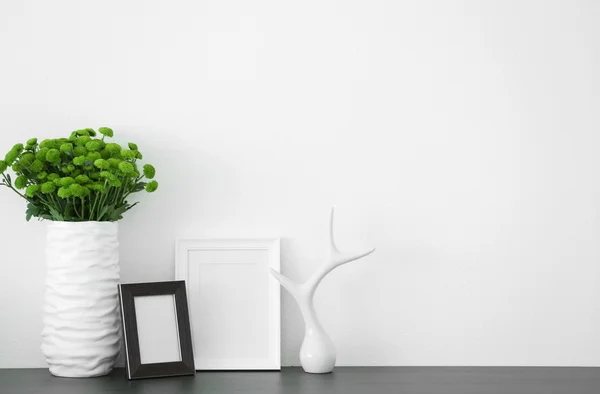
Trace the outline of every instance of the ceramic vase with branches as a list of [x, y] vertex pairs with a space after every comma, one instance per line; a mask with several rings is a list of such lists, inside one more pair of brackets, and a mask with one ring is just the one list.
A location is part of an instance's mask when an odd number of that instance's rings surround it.
[[300, 353], [300, 362], [305, 372], [319, 374], [332, 372], [336, 362], [336, 351], [332, 341], [320, 323], [314, 305], [314, 295], [319, 285], [326, 275], [336, 268], [340, 266], [367, 256], [376, 250], [372, 249], [353, 253], [343, 252], [338, 249], [334, 240], [334, 210], [332, 209], [330, 218], [329, 239], [329, 255], [325, 262], [315, 271], [305, 283], [296, 283], [278, 272], [271, 270], [272, 274], [287, 291], [292, 295], [299, 307], [305, 322], [305, 334]]

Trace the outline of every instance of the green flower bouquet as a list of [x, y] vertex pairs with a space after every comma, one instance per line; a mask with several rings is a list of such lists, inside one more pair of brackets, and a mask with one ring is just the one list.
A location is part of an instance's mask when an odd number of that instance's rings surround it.
[[[135, 143], [128, 143], [128, 150], [113, 142], [106, 142], [105, 138], [113, 138], [113, 130], [103, 126], [97, 131], [102, 137], [97, 139], [97, 132], [89, 128], [73, 131], [68, 138], [47, 139], [39, 143], [36, 138], [29, 139], [26, 144], [16, 144], [6, 155], [4, 160], [0, 160], [0, 173], [2, 177], [0, 185], [11, 189], [28, 202], [26, 216], [28, 221], [33, 217], [55, 221], [79, 222], [86, 221], [119, 221], [123, 214], [139, 203], [130, 204], [127, 199], [131, 194], [145, 190], [151, 193], [157, 189], [158, 183], [154, 180], [155, 168], [148, 163], [140, 169], [137, 161], [143, 158]], [[14, 180], [7, 171], [10, 167], [16, 176]]]

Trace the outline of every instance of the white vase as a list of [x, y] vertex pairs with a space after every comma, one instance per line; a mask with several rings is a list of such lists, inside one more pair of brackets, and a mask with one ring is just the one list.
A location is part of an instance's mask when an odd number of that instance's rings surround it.
[[52, 375], [63, 377], [92, 377], [106, 375], [113, 369], [119, 354], [121, 334], [117, 285], [119, 281], [118, 224], [114, 222], [50, 222], [48, 225], [46, 250], [47, 270], [45, 300], [43, 313], [42, 350]]
[[305, 283], [296, 283], [277, 271], [271, 270], [273, 276], [293, 297], [301, 310], [305, 324], [305, 334], [300, 353], [300, 362], [305, 372], [319, 374], [329, 373], [334, 370], [336, 359], [336, 351], [333, 343], [319, 322], [314, 306], [314, 295], [319, 285], [326, 275], [336, 268], [340, 266], [367, 256], [375, 251], [374, 249], [351, 253], [345, 253], [340, 251], [335, 244], [333, 232], [334, 228], [333, 223], [334, 213], [332, 208], [330, 219], [330, 230], [329, 234], [330, 254], [325, 263], [316, 270]]
[[315, 289], [316, 291], [316, 285], [309, 289], [299, 289], [298, 293], [293, 294], [301, 310], [305, 323], [305, 336], [300, 351], [300, 362], [305, 372], [318, 374], [329, 373], [333, 371], [336, 361], [336, 351], [333, 343], [321, 325], [317, 317], [313, 302]]

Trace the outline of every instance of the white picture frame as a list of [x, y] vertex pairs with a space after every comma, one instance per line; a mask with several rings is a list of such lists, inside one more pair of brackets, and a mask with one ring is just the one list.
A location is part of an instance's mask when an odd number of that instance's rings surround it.
[[280, 271], [280, 240], [276, 238], [263, 239], [179, 239], [176, 243], [176, 278], [187, 282], [188, 300], [196, 370], [281, 370], [280, 285], [270, 276], [270, 269]]

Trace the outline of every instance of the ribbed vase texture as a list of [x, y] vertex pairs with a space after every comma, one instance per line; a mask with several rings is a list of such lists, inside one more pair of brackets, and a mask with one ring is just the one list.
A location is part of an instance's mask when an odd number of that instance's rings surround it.
[[111, 222], [52, 222], [48, 224], [46, 250], [47, 270], [42, 339], [42, 351], [49, 365], [50, 373], [56, 376], [67, 377], [90, 377], [106, 375], [113, 369], [120, 351], [120, 327], [118, 293], [117, 287], [119, 280], [118, 224]]

